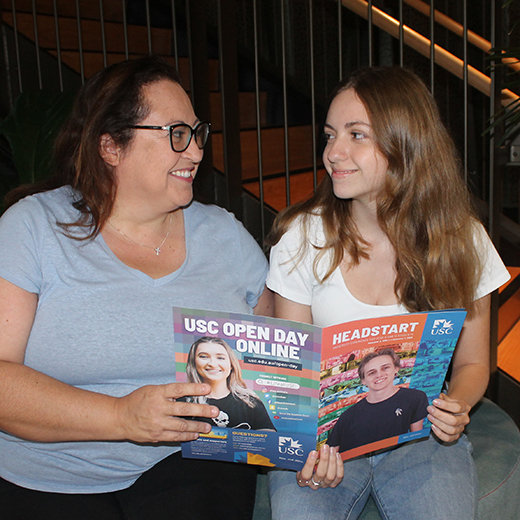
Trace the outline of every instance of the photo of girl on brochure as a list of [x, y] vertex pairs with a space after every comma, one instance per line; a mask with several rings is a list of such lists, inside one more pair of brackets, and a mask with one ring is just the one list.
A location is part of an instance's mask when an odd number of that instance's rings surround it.
[[264, 405], [254, 392], [247, 387], [243, 379], [240, 365], [235, 353], [226, 341], [217, 337], [204, 336], [193, 343], [189, 352], [186, 368], [187, 380], [191, 383], [205, 383], [211, 385], [211, 392], [206, 396], [188, 397], [187, 401], [210, 404], [216, 406], [221, 411], [216, 418], [197, 418], [216, 427], [255, 430], [263, 430], [276, 431], [267, 411]]

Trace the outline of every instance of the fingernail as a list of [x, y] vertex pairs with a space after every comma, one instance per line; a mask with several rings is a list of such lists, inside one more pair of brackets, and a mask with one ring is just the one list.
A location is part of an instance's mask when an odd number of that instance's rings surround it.
[[438, 399], [434, 399], [433, 402], [434, 405], [439, 406], [441, 405], [441, 401]]

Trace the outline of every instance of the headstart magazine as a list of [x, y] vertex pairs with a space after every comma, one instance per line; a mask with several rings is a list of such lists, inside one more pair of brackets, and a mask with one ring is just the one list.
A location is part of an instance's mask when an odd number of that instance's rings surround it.
[[310, 452], [326, 443], [339, 446], [344, 460], [428, 436], [431, 428], [425, 409], [440, 393], [466, 314], [465, 310], [445, 310], [366, 319], [322, 328], [314, 325], [259, 316], [194, 309], [173, 308], [173, 319], [176, 350], [176, 381], [207, 382], [213, 387], [209, 399], [185, 398], [216, 405], [220, 411], [218, 418], [206, 420], [213, 425], [211, 433], [182, 444], [183, 457], [239, 462], [299, 470]]

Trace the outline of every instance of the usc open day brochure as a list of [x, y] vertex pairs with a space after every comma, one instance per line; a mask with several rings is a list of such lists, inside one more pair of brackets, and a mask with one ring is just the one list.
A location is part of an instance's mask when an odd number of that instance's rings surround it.
[[[464, 310], [435, 311], [359, 320], [323, 328], [293, 321], [250, 315], [181, 308], [173, 308], [176, 369], [176, 381], [186, 381], [186, 362], [191, 345], [203, 336], [218, 337], [226, 341], [238, 358], [245, 383], [258, 397], [266, 408], [276, 431], [234, 429], [213, 427], [211, 432], [194, 441], [182, 443], [183, 457], [240, 462], [298, 470], [302, 467], [310, 451], [321, 447], [341, 413], [364, 397], [368, 390], [360, 381], [357, 370], [360, 360], [370, 352], [389, 347], [394, 348], [401, 359], [401, 366], [394, 384], [401, 387], [415, 388], [425, 392], [429, 403], [440, 394], [447, 370], [466, 315]], [[430, 435], [431, 423], [425, 418], [423, 429], [362, 446], [342, 453], [343, 460]]]

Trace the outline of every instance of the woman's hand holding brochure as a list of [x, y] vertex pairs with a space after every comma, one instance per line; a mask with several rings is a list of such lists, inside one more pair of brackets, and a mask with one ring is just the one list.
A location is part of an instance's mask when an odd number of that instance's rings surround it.
[[438, 439], [447, 442], [452, 442], [457, 440], [463, 432], [466, 425], [470, 422], [469, 413], [471, 409], [470, 405], [463, 400], [451, 398], [442, 393], [439, 398], [434, 400], [432, 405], [428, 407], [428, 419], [432, 424], [432, 429]]
[[326, 444], [324, 444], [319, 452], [315, 451], [311, 451], [303, 468], [296, 475], [299, 487], [309, 487], [314, 490], [330, 487], [334, 488], [342, 481], [344, 474], [344, 470], [342, 458], [338, 451], [339, 447], [331, 447]]

